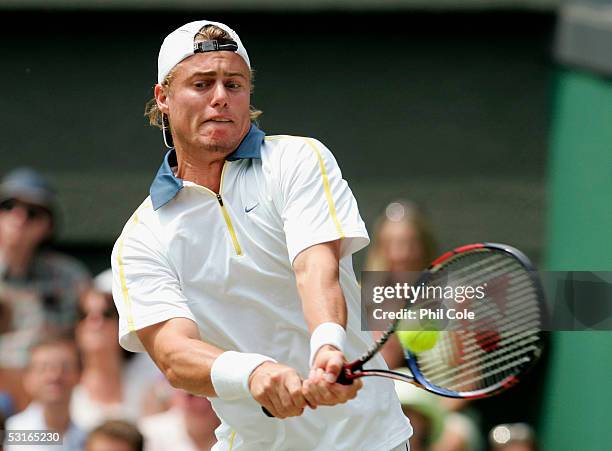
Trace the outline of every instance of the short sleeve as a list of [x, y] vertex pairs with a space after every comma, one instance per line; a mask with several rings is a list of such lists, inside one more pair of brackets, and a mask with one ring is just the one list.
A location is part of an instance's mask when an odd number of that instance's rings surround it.
[[280, 163], [281, 214], [291, 263], [301, 251], [316, 244], [342, 239], [341, 257], [348, 256], [368, 245], [369, 239], [365, 226], [359, 214], [357, 203], [332, 154], [323, 144], [313, 138], [295, 138], [296, 145], [288, 148], [283, 152]]
[[132, 216], [115, 245], [112, 253], [113, 285], [113, 296], [119, 315], [119, 344], [128, 351], [141, 352], [145, 350], [136, 333], [139, 329], [174, 318], [181, 317], [195, 319], [182, 292], [179, 281], [166, 256], [161, 242], [137, 213]]

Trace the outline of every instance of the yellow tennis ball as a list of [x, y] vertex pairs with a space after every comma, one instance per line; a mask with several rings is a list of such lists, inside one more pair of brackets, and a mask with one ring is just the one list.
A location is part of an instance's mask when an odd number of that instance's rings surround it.
[[439, 336], [439, 331], [427, 331], [422, 330], [418, 331], [398, 331], [397, 334], [399, 341], [403, 348], [415, 353], [423, 352], [432, 349], [437, 343]]

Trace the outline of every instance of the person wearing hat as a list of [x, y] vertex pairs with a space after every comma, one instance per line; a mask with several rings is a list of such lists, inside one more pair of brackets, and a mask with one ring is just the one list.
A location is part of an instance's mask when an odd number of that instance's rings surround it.
[[[174, 387], [209, 398], [221, 421], [214, 450], [317, 450], [354, 449], [374, 451], [406, 450], [412, 428], [400, 408], [392, 381], [376, 378], [346, 386], [335, 383], [345, 361], [359, 357], [373, 342], [371, 334], [360, 330], [359, 291], [350, 256], [370, 242], [354, 198], [331, 152], [316, 139], [282, 135], [269, 137], [253, 123], [260, 112], [250, 106], [252, 74], [248, 53], [235, 31], [219, 22], [199, 21], [184, 25], [166, 36], [159, 53], [155, 97], [146, 110], [152, 123], [161, 127], [165, 142], [170, 148], [150, 188], [150, 194], [130, 218], [113, 248], [113, 295], [119, 312], [119, 334], [121, 346], [135, 352], [147, 351]], [[376, 356], [372, 365], [385, 365], [381, 356]], [[275, 417], [265, 416], [262, 406]]]
[[57, 225], [57, 200], [55, 190], [46, 178], [30, 168], [19, 168], [8, 173], [0, 183], [0, 382], [0, 388], [9, 391], [15, 398], [17, 410], [26, 402], [21, 386], [22, 371], [28, 360], [28, 347], [43, 336], [55, 333], [63, 333], [71, 329], [76, 317], [76, 305], [80, 294], [89, 281], [89, 274], [82, 264], [67, 256], [48, 250], [46, 245], [51, 241]]

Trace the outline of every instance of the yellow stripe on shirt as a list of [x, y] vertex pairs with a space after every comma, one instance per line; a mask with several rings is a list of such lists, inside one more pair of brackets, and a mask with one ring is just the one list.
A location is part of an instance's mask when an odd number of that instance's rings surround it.
[[[124, 234], [122, 234], [119, 244], [117, 256], [121, 286], [123, 296], [127, 314], [128, 329], [131, 333], [135, 331], [134, 321], [132, 311], [131, 301], [128, 292], [124, 269], [123, 256]], [[131, 223], [129, 229], [124, 233], [127, 233], [133, 229], [138, 223], [138, 216], [136, 211], [132, 217]]]
[[229, 451], [232, 451], [235, 437], [236, 433], [235, 431], [232, 431], [230, 438], [230, 442]]
[[326, 196], [328, 204], [330, 215], [335, 224], [337, 231], [340, 236], [342, 240], [345, 236], [340, 223], [337, 216], [334, 201], [332, 196], [330, 187], [323, 158], [319, 150], [311, 138], [304, 138], [316, 153], [322, 177], [324, 189]]

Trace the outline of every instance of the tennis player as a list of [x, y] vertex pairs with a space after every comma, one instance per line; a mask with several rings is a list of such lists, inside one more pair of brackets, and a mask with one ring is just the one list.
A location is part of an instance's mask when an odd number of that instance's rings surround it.
[[[355, 200], [331, 152], [315, 139], [289, 136], [267, 136], [252, 123], [259, 112], [250, 106], [252, 73], [248, 55], [238, 35], [223, 23], [200, 21], [186, 24], [167, 36], [160, 49], [154, 101], [147, 110], [152, 123], [160, 125], [169, 150], [151, 186], [150, 194], [128, 221], [113, 250], [114, 294], [120, 314], [120, 345], [133, 352], [147, 351], [174, 386], [209, 398], [222, 423], [216, 431], [218, 442], [214, 450], [406, 450], [412, 428], [400, 409], [392, 381], [379, 378], [346, 386], [335, 383], [344, 361], [360, 356], [373, 341], [369, 333], [360, 331], [359, 290], [352, 267], [352, 254], [370, 242]], [[384, 367], [383, 358], [378, 355], [372, 365]], [[276, 417], [265, 416], [262, 406]]]

